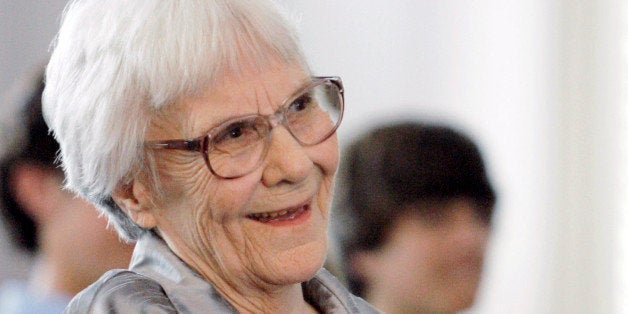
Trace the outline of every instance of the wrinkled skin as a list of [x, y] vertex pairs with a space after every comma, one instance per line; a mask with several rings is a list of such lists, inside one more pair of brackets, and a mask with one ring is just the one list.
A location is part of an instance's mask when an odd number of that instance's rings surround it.
[[[313, 310], [303, 299], [300, 283], [311, 278], [323, 263], [327, 246], [326, 233], [333, 182], [338, 163], [338, 144], [336, 135], [319, 144], [303, 148], [281, 124], [273, 130], [268, 153], [261, 166], [245, 176], [234, 179], [222, 179], [215, 176], [208, 169], [200, 153], [174, 150], [156, 152], [156, 162], [164, 197], [147, 188], [148, 184], [138, 179], [134, 180], [131, 201], [118, 198], [132, 218], [144, 227], [156, 227], [171, 249], [185, 262], [213, 284], [220, 293], [241, 312], [305, 312]], [[185, 98], [166, 109], [165, 113], [153, 120], [147, 134], [147, 140], [160, 140], [198, 137], [227, 119], [248, 114], [272, 114], [281, 106], [282, 102], [309, 80], [309, 74], [300, 67], [277, 63], [262, 70], [250, 69], [238, 75], [227, 75], [217, 86], [196, 97]], [[293, 222], [265, 223], [247, 218], [247, 214], [273, 212], [306, 205], [308, 210]]]

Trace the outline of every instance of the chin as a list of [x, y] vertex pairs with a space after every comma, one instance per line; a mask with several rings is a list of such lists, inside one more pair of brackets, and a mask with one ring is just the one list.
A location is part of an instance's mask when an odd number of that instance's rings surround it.
[[453, 313], [468, 309], [472, 307], [474, 303], [475, 299], [475, 293], [473, 292], [474, 293], [468, 292], [470, 293], [465, 293], [461, 295], [454, 296], [450, 301], [450, 303], [446, 312], [451, 312]]
[[286, 285], [304, 282], [309, 280], [322, 268], [326, 255], [326, 242], [321, 243], [312, 243], [305, 246], [301, 247], [293, 252], [286, 258], [282, 259], [282, 265], [278, 268], [277, 275], [275, 278], [274, 283], [280, 285]]

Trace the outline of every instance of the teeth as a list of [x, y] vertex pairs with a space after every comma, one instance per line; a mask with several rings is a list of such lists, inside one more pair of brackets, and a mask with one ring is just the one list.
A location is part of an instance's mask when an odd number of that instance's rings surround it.
[[279, 217], [277, 216], [282, 216], [288, 213], [288, 210], [284, 210], [284, 211], [274, 213], [270, 213], [269, 216], [272, 218]]
[[288, 214], [290, 214], [287, 219], [294, 219], [298, 213], [304, 209], [304, 207], [298, 207], [300, 208], [289, 209], [277, 212], [265, 213], [259, 213], [251, 214], [247, 215], [247, 217], [258, 220], [266, 220], [275, 219], [275, 218], [284, 216]]

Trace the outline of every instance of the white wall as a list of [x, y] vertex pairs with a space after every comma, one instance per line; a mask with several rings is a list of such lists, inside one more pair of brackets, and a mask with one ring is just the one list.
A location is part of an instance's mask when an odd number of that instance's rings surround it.
[[21, 72], [32, 69], [48, 57], [48, 46], [58, 29], [59, 19], [66, 1], [62, 0], [0, 0], [0, 91], [6, 90]]
[[[510, 0], [367, 0], [281, 0], [299, 15], [303, 45], [317, 73], [342, 76], [347, 92], [347, 115], [339, 135], [345, 144], [359, 132], [383, 119], [406, 117], [437, 119], [452, 123], [472, 135], [482, 148], [499, 195], [498, 212], [486, 275], [476, 313], [628, 313], [628, 211], [628, 168], [628, 126], [626, 62], [628, 58], [628, 5], [622, 0], [532, 0], [528, 1]], [[0, 0], [0, 90], [5, 90], [19, 72], [34, 66], [44, 57], [65, 1]]]
[[628, 313], [628, 237], [626, 232], [628, 219], [628, 2], [621, 0], [583, 1], [564, 2], [560, 17], [564, 31], [560, 39], [561, 49], [562, 84], [558, 107], [562, 115], [557, 122], [561, 125], [559, 205], [556, 209], [558, 217], [560, 246], [556, 247], [558, 259], [554, 261], [557, 270], [555, 288], [560, 302], [554, 304], [556, 313]]

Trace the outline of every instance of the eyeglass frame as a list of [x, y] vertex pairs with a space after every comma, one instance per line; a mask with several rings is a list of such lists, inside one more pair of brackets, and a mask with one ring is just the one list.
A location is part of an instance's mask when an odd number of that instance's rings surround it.
[[[278, 110], [271, 114], [267, 115], [253, 114], [234, 117], [227, 120], [212, 128], [203, 135], [196, 138], [146, 141], [143, 145], [151, 149], [168, 149], [200, 152], [203, 157], [207, 167], [213, 175], [223, 179], [235, 179], [246, 175], [253, 171], [257, 168], [268, 152], [267, 143], [259, 158], [261, 158], [252, 169], [238, 176], [228, 177], [217, 174], [211, 165], [209, 158], [210, 142], [216, 130], [220, 130], [223, 126], [233, 122], [251, 117], [261, 117], [265, 119], [270, 127], [267, 137], [270, 137], [273, 129], [279, 125], [283, 125], [295, 140], [301, 145], [306, 147], [316, 145], [322, 143], [334, 134], [342, 121], [344, 114], [344, 88], [341, 78], [337, 76], [311, 76], [312, 82], [300, 88], [290, 96], [283, 100]], [[288, 105], [302, 95], [306, 90], [311, 89], [325, 82], [328, 81], [337, 86], [340, 97], [340, 109], [338, 119], [334, 126], [328, 133], [315, 143], [308, 144], [303, 142], [297, 137], [294, 134], [286, 122], [285, 113], [289, 106]]]

